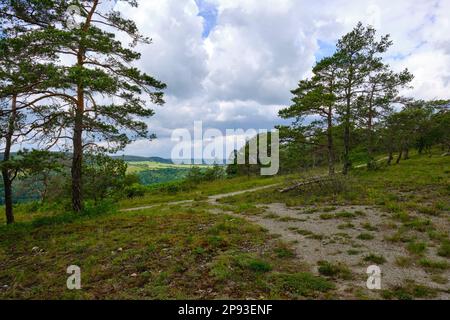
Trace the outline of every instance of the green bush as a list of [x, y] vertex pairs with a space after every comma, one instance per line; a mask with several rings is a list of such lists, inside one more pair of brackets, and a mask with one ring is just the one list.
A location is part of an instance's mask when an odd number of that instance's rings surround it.
[[380, 265], [386, 263], [386, 259], [382, 256], [377, 255], [373, 254], [370, 254], [365, 257], [364, 256], [364, 261], [367, 262], [374, 263]]
[[319, 267], [318, 270], [320, 274], [328, 277], [345, 279], [347, 280], [352, 278], [352, 275], [350, 269], [342, 263], [338, 263], [334, 264], [327, 261], [321, 261], [318, 263]]
[[147, 188], [141, 184], [135, 183], [131, 185], [132, 186], [125, 187], [124, 192], [127, 198], [132, 198], [141, 197], [145, 195], [147, 191]]
[[218, 165], [214, 165], [213, 167], [201, 168], [196, 166], [191, 168], [186, 178], [186, 182], [191, 184], [196, 185], [202, 182], [209, 182], [224, 179], [226, 175], [225, 168]]

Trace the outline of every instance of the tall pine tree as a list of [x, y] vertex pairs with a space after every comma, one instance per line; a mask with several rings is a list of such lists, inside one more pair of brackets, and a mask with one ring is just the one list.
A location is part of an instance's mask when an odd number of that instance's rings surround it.
[[[72, 148], [72, 205], [74, 211], [79, 212], [83, 208], [82, 185], [83, 171], [82, 173], [83, 153], [87, 148], [113, 152], [123, 148], [136, 138], [152, 138], [144, 119], [153, 116], [154, 112], [148, 104], [164, 104], [163, 93], [165, 84], [133, 67], [133, 63], [140, 59], [141, 55], [132, 49], [139, 43], [149, 44], [151, 41], [140, 34], [135, 23], [131, 20], [124, 18], [119, 12], [101, 5], [99, 0], [72, 1], [58, 0], [48, 0], [39, 7], [41, 11], [48, 11], [50, 15], [43, 17], [37, 16], [20, 1], [8, 1], [9, 15], [25, 22], [24, 28], [43, 28], [53, 41], [52, 48], [64, 62], [59, 64], [63, 74], [60, 80], [63, 90], [59, 89], [52, 92], [64, 103], [68, 103], [69, 107], [54, 105], [43, 107], [41, 113], [53, 118], [52, 123], [46, 128], [46, 132], [55, 131], [55, 127], [60, 127], [58, 138], [71, 141]], [[74, 27], [72, 18], [69, 14], [73, 5], [80, 9], [82, 23]], [[117, 33], [126, 34], [130, 40], [129, 47], [115, 38]], [[136, 0], [120, 0], [134, 7], [138, 6]], [[39, 6], [36, 1], [31, 1], [34, 5]]]

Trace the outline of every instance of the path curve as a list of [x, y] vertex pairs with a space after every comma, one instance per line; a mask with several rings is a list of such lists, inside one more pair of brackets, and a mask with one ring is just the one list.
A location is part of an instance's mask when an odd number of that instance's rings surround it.
[[[255, 192], [276, 187], [282, 184], [273, 184], [271, 185], [265, 186], [244, 190], [228, 193], [209, 196], [206, 200], [209, 202], [214, 202], [220, 199], [233, 196], [249, 193]], [[182, 201], [168, 202], [155, 204], [151, 205], [125, 209], [120, 210], [120, 212], [131, 212], [144, 210], [153, 208], [164, 205], [178, 205], [189, 204], [194, 202], [194, 200], [184, 200]]]

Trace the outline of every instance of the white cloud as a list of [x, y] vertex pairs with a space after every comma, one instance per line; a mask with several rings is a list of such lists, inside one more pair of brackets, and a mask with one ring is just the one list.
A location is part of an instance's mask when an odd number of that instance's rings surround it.
[[125, 16], [130, 17], [136, 22], [142, 34], [153, 39], [153, 44], [142, 46], [137, 49], [143, 54], [139, 65], [143, 70], [163, 81], [169, 85], [167, 93], [179, 97], [187, 98], [197, 95], [201, 92], [201, 83], [207, 74], [206, 63], [207, 57], [202, 37], [203, 27], [203, 20], [198, 15], [198, 9], [194, 0], [179, 1], [175, 0], [147, 0], [139, 2], [139, 8], [133, 8], [120, 2], [116, 9], [121, 11]]
[[163, 108], [156, 107], [157, 115], [148, 122], [161, 139], [153, 142], [138, 142], [129, 148], [130, 153], [153, 155], [170, 156], [170, 131], [181, 127], [192, 128], [194, 120], [203, 120], [206, 126], [224, 128], [259, 128], [270, 127], [281, 121], [277, 117], [278, 109], [290, 103], [290, 91], [300, 79], [308, 75], [315, 61], [315, 54], [322, 51], [318, 42], [331, 44], [355, 26], [358, 21], [374, 25], [381, 34], [390, 33], [395, 44], [386, 59], [397, 70], [408, 67], [416, 77], [413, 84], [415, 88], [406, 93], [418, 98], [448, 98], [450, 90], [450, 19], [450, 0], [411, 1], [407, 0], [319, 0], [314, 2], [305, 0], [203, 0], [217, 7], [217, 22], [206, 39], [202, 37], [204, 23], [194, 0], [141, 0], [139, 9], [131, 9], [120, 6], [120, 10], [135, 20], [143, 33], [153, 38], [154, 44], [140, 48], [143, 54], [140, 65], [145, 71], [168, 83], [167, 103]]

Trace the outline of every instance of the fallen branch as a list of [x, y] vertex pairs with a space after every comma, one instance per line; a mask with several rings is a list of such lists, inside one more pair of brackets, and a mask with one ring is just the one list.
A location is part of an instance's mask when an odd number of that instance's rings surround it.
[[312, 178], [299, 182], [292, 186], [286, 188], [279, 191], [280, 193], [284, 193], [297, 189], [315, 184], [321, 184], [327, 182], [333, 181], [335, 177], [329, 176], [319, 176], [321, 177], [316, 177]]

